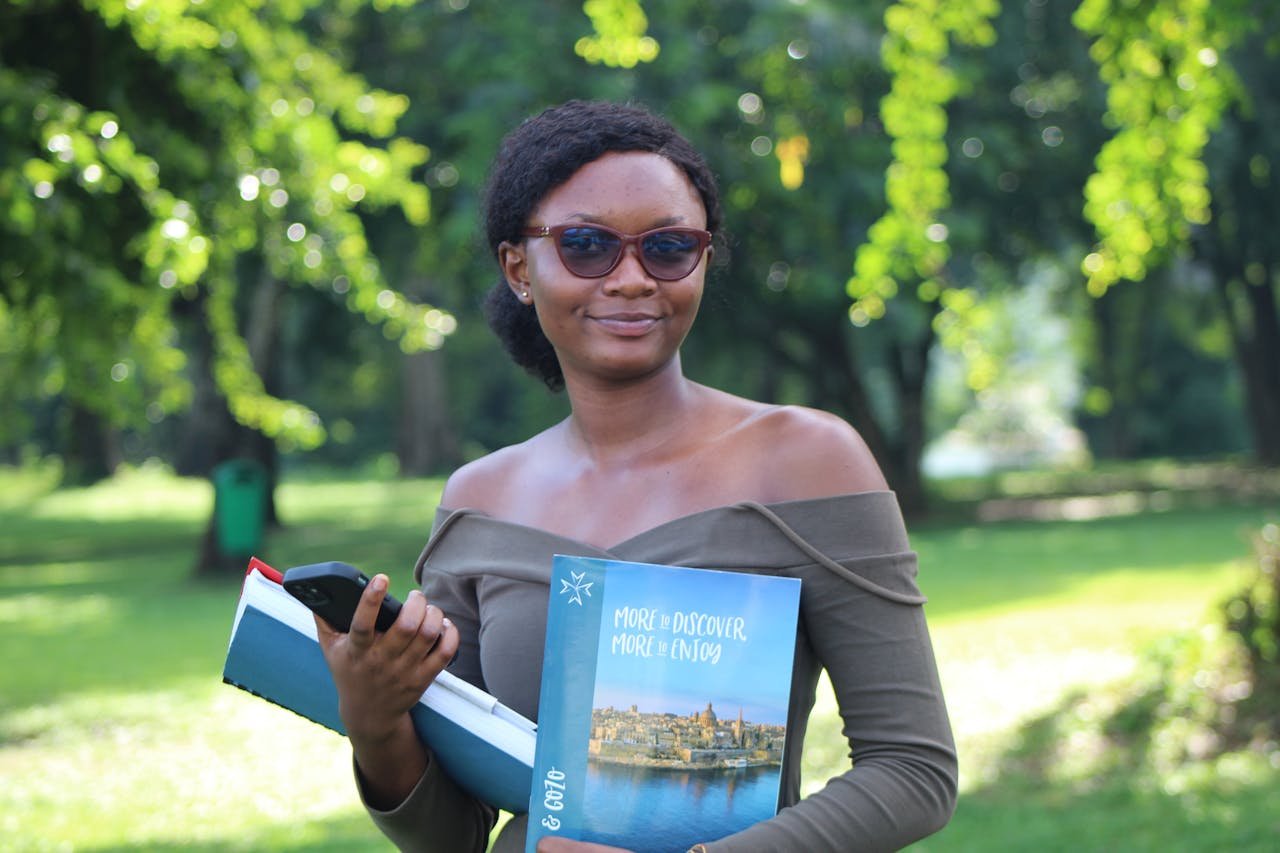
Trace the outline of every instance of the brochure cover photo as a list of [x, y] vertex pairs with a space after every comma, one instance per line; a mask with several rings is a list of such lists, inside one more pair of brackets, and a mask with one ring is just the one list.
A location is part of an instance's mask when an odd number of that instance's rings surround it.
[[553, 565], [527, 851], [533, 851], [540, 836], [555, 835], [621, 846], [639, 852], [680, 850], [736, 832], [776, 814], [795, 644], [800, 585], [796, 579], [557, 555]]

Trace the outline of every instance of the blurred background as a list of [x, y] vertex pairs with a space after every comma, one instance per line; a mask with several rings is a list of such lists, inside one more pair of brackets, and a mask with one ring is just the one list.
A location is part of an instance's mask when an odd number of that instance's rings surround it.
[[[584, 4], [470, 0], [8, 0], [0, 4], [0, 615], [6, 663], [0, 678], [0, 836], [15, 849], [387, 849], [358, 809], [342, 741], [218, 682], [240, 576], [251, 552], [282, 567], [330, 558], [389, 573], [402, 595], [449, 470], [564, 418], [567, 403], [510, 364], [483, 322], [479, 304], [498, 275], [478, 222], [485, 172], [503, 134], [524, 118], [569, 97], [635, 101], [667, 116], [706, 155], [722, 186], [726, 232], [683, 363], [692, 378], [757, 399], [816, 406], [848, 418], [872, 447], [909, 517], [964, 768], [962, 805], [953, 824], [921, 849], [1272, 849], [1280, 831], [1276, 562], [1280, 546], [1280, 177], [1280, 8], [1268, 0], [900, 0], [588, 0]], [[824, 693], [805, 762], [808, 791], [848, 764], [833, 705]]]

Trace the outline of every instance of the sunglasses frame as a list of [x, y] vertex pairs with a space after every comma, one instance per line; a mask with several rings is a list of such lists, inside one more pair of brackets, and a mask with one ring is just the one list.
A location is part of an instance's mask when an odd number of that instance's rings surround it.
[[[712, 240], [712, 234], [708, 230], [682, 226], [663, 226], [635, 234], [627, 234], [602, 225], [586, 222], [574, 222], [550, 226], [530, 226], [520, 230], [523, 237], [554, 237], [557, 255], [563, 266], [572, 274], [581, 278], [601, 278], [610, 274], [619, 264], [629, 245], [635, 245], [641, 265], [648, 275], [659, 281], [678, 281], [691, 275], [704, 256]], [[618, 238], [620, 245], [617, 254], [607, 268], [598, 273], [587, 275], [577, 272], [564, 257], [561, 240], [564, 232], [573, 228], [594, 229]], [[650, 268], [644, 249], [643, 241], [646, 237], [665, 232], [673, 232], [694, 237], [699, 242], [695, 260], [687, 272], [675, 277], [664, 274], [659, 274]]]

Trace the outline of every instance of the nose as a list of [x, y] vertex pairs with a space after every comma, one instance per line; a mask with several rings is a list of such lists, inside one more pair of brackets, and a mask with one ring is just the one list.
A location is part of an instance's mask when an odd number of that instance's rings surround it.
[[634, 298], [652, 294], [657, 288], [657, 280], [650, 275], [641, 262], [640, 255], [641, 248], [637, 243], [624, 246], [617, 265], [605, 278], [603, 286], [605, 294]]

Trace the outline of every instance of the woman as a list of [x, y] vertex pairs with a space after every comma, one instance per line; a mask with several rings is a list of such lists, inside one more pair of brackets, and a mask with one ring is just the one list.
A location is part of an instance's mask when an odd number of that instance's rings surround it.
[[[679, 349], [697, 314], [720, 212], [716, 184], [699, 154], [663, 120], [634, 107], [573, 101], [528, 120], [508, 136], [494, 164], [486, 200], [488, 240], [503, 274], [486, 303], [491, 324], [516, 362], [568, 394], [572, 415], [540, 434], [462, 467], [447, 481], [433, 534], [414, 573], [424, 588], [411, 594], [395, 627], [375, 636], [371, 622], [387, 583], [381, 575], [369, 586], [347, 636], [322, 628], [320, 637], [339, 690], [362, 796], [378, 827], [405, 850], [484, 850], [496, 812], [466, 795], [440, 770], [414, 733], [406, 711], [445, 665], [527, 716], [536, 718], [552, 553], [568, 553], [707, 568], [779, 573], [802, 578], [801, 609], [779, 815], [726, 839], [706, 839], [706, 851], [838, 851], [894, 849], [939, 829], [954, 808], [956, 769], [954, 747], [914, 577], [915, 564], [894, 498], [867, 447], [851, 427], [825, 412], [753, 402], [689, 381], [682, 373]], [[801, 802], [799, 749], [821, 669], [829, 671], [851, 751], [853, 767]], [[493, 850], [522, 850], [525, 825], [523, 815], [505, 826]], [[539, 851], [603, 849], [560, 839], [543, 839]]]

